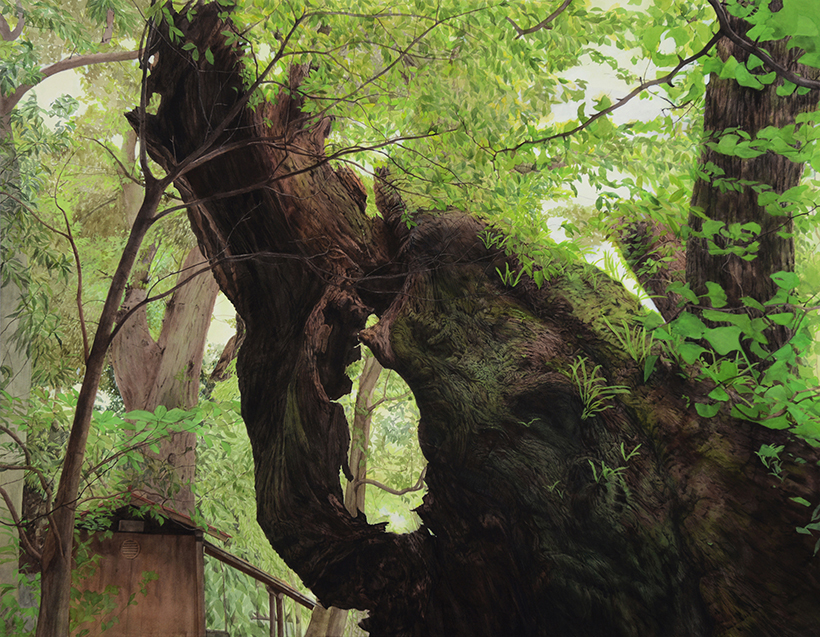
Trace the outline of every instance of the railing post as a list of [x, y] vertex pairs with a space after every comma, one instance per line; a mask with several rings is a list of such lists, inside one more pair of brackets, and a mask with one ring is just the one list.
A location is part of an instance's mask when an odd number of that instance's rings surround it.
[[277, 609], [275, 602], [275, 593], [272, 588], [266, 585], [266, 589], [269, 595], [269, 619], [270, 637], [276, 637], [276, 626], [278, 622]]
[[284, 620], [284, 614], [283, 593], [279, 592], [275, 594], [276, 600], [277, 628], [278, 633], [278, 637], [285, 637]]

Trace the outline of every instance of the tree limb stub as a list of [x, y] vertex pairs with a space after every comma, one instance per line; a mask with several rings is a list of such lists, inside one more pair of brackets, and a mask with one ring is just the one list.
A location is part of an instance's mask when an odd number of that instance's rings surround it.
[[[809, 566], [814, 541], [793, 531], [805, 522], [805, 509], [788, 497], [814, 498], [820, 486], [815, 466], [784, 462], [782, 483], [770, 476], [754, 455], [762, 442], [785, 445], [785, 452], [817, 460], [817, 454], [781, 433], [726, 418], [702, 420], [681, 396], [703, 401], [710, 388], [690, 386], [672, 365], [660, 366], [645, 383], [642, 366], [631, 360], [604, 321], [630, 320], [641, 310], [622, 288], [591, 266], [569, 263], [539, 290], [530, 279], [508, 289], [496, 273], [516, 261], [484, 246], [478, 235], [485, 226], [465, 213], [419, 214], [411, 230], [362, 214], [361, 192], [350, 190], [326, 162], [323, 145], [331, 124], [304, 113], [298, 88], [308, 69], [295, 66], [278, 102], [242, 110], [222, 132], [221, 143], [249, 142], [192, 168], [176, 183], [186, 200], [200, 202], [188, 211], [191, 224], [222, 288], [246, 323], [246, 339], [237, 361], [243, 415], [253, 447], [259, 521], [272, 545], [327, 606], [370, 610], [366, 626], [372, 635], [656, 635], [803, 634], [820, 620], [818, 570]], [[428, 462], [428, 493], [419, 512], [424, 524], [417, 532], [397, 536], [345, 510], [339, 480], [348, 447], [348, 426], [336, 399], [351, 390], [344, 368], [356, 356], [358, 339], [370, 346], [380, 363], [397, 371], [412, 389], [420, 409], [419, 442]], [[147, 121], [148, 150], [166, 168], [186, 160], [242, 97], [238, 50], [225, 44], [217, 7], [203, 5], [194, 22], [175, 18], [186, 40], [213, 52], [215, 68], [162, 40], [148, 89], [162, 95], [157, 113]], [[607, 383], [631, 389], [587, 417], [579, 388], [568, 372], [574, 364]], [[363, 329], [370, 312], [381, 318], [375, 327]], [[619, 470], [610, 480], [601, 479], [605, 467]], [[261, 138], [279, 140], [276, 146], [254, 143]], [[641, 450], [627, 461], [621, 449]], [[214, 198], [220, 189], [237, 194]]]

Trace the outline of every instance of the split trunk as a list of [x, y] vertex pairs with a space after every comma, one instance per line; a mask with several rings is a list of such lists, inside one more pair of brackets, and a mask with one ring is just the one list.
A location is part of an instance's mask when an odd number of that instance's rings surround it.
[[[366, 217], [362, 187], [328, 165], [323, 148], [331, 123], [305, 114], [298, 88], [308, 69], [293, 67], [287, 93], [274, 103], [242, 110], [222, 135], [223, 152], [189, 170], [176, 184], [185, 198], [201, 203], [188, 211], [191, 224], [222, 288], [247, 325], [237, 365], [244, 418], [253, 447], [259, 521], [272, 545], [326, 606], [369, 610], [366, 626], [372, 635], [680, 635], [810, 635], [820, 623], [820, 576], [812, 555], [814, 539], [794, 532], [811, 514], [795, 497], [815, 503], [820, 481], [815, 452], [784, 434], [725, 417], [702, 420], [693, 407], [711, 388], [690, 384], [674, 364], [659, 365], [648, 381], [602, 319], [616, 325], [642, 311], [623, 289], [591, 266], [571, 262], [539, 289], [529, 280], [507, 288], [496, 272], [517, 268], [514, 258], [487, 248], [477, 236], [485, 227], [467, 213], [408, 211], [383, 174], [373, 182], [381, 217]], [[336, 399], [351, 390], [344, 368], [358, 355], [358, 342], [366, 342], [383, 366], [397, 371], [411, 387], [420, 410], [419, 443], [428, 463], [421, 529], [398, 536], [347, 512], [339, 480], [340, 467], [347, 475], [348, 425]], [[243, 94], [236, 48], [225, 45], [217, 9], [204, 5], [193, 22], [176, 17], [185, 40], [213, 53], [214, 65], [161, 41], [148, 88], [162, 97], [156, 114], [148, 122], [148, 146], [154, 158], [170, 168], [196, 149]], [[754, 454], [762, 444], [784, 444], [782, 475], [773, 477]], [[591, 410], [590, 379], [630, 389]], [[375, 327], [364, 329], [370, 313], [380, 317]]]

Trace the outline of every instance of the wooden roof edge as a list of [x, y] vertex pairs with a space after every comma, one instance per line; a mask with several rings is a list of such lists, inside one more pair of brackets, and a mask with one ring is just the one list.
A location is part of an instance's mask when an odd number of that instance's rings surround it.
[[248, 562], [226, 551], [203, 539], [205, 553], [244, 573], [263, 583], [275, 592], [280, 593], [287, 596], [311, 610], [316, 606], [317, 602], [306, 596], [291, 586]]
[[129, 494], [131, 498], [130, 506], [135, 506], [158, 507], [160, 514], [171, 520], [189, 527], [193, 529], [198, 529], [224, 542], [228, 542], [232, 537], [228, 534], [223, 532], [208, 524], [203, 527], [199, 525], [189, 516], [179, 512], [158, 502], [152, 500], [136, 490], [129, 489]]

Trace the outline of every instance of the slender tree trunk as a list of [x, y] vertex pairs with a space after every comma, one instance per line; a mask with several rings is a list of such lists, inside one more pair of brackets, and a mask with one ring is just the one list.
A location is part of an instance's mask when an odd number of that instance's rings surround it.
[[[369, 610], [365, 626], [374, 635], [574, 635], [593, 636], [807, 635], [820, 623], [820, 576], [811, 559], [815, 539], [795, 532], [810, 516], [796, 497], [813, 503], [820, 488], [819, 452], [785, 434], [723, 416], [702, 420], [694, 408], [712, 388], [692, 383], [673, 364], [660, 365], [648, 380], [601, 318], [630, 321], [641, 310], [623, 289], [591, 266], [571, 262], [539, 289], [528, 279], [509, 289], [497, 274], [519, 264], [479, 240], [485, 225], [458, 210], [434, 214], [407, 210], [385, 176], [374, 184], [381, 217], [366, 217], [360, 194], [325, 161], [324, 144], [332, 123], [303, 113], [299, 89], [308, 68], [295, 66], [278, 101], [243, 110], [221, 138], [233, 149], [193, 168], [175, 183], [188, 200], [207, 200], [188, 216], [220, 284], [248, 325], [237, 366], [245, 421], [254, 452], [258, 519], [270, 543], [326, 606]], [[352, 389], [344, 371], [362, 340], [383, 366], [396, 370], [413, 390], [420, 412], [419, 443], [428, 463], [421, 529], [398, 536], [351, 514], [345, 507], [338, 472], [346, 467], [349, 430], [337, 398]], [[184, 39], [213, 52], [216, 70], [163, 40], [151, 84], [161, 91], [161, 102], [148, 127], [148, 146], [155, 160], [171, 167], [195, 150], [243, 94], [236, 50], [226, 45], [216, 6], [201, 6], [194, 22], [176, 18]], [[755, 456], [762, 443], [783, 445], [781, 476], [774, 478]], [[629, 387], [629, 393], [590, 399], [602, 384]], [[380, 317], [377, 326], [364, 329], [370, 312]], [[403, 213], [410, 213], [416, 225], [408, 230]], [[181, 115], [204, 112], [214, 119]]]
[[80, 479], [94, 403], [111, 338], [111, 333], [123, 293], [140, 245], [150, 225], [150, 220], [157, 208], [164, 186], [161, 182], [150, 182], [146, 188], [145, 197], [109, 289], [86, 366], [86, 370], [80, 390], [54, 504], [53, 523], [46, 536], [42, 559], [41, 600], [36, 633], [37, 637], [64, 637], [68, 635], [72, 556], [76, 501], [78, 496]]
[[[367, 477], [367, 456], [372, 418], [373, 396], [382, 367], [372, 355], [366, 357], [363, 368], [358, 380], [358, 389], [355, 402], [350, 451], [349, 465], [353, 479], [349, 481], [345, 489], [345, 508], [354, 517], [364, 511], [366, 486], [362, 481]], [[326, 608], [319, 605], [314, 610], [305, 637], [341, 637], [344, 632], [349, 610], [334, 607]]]

